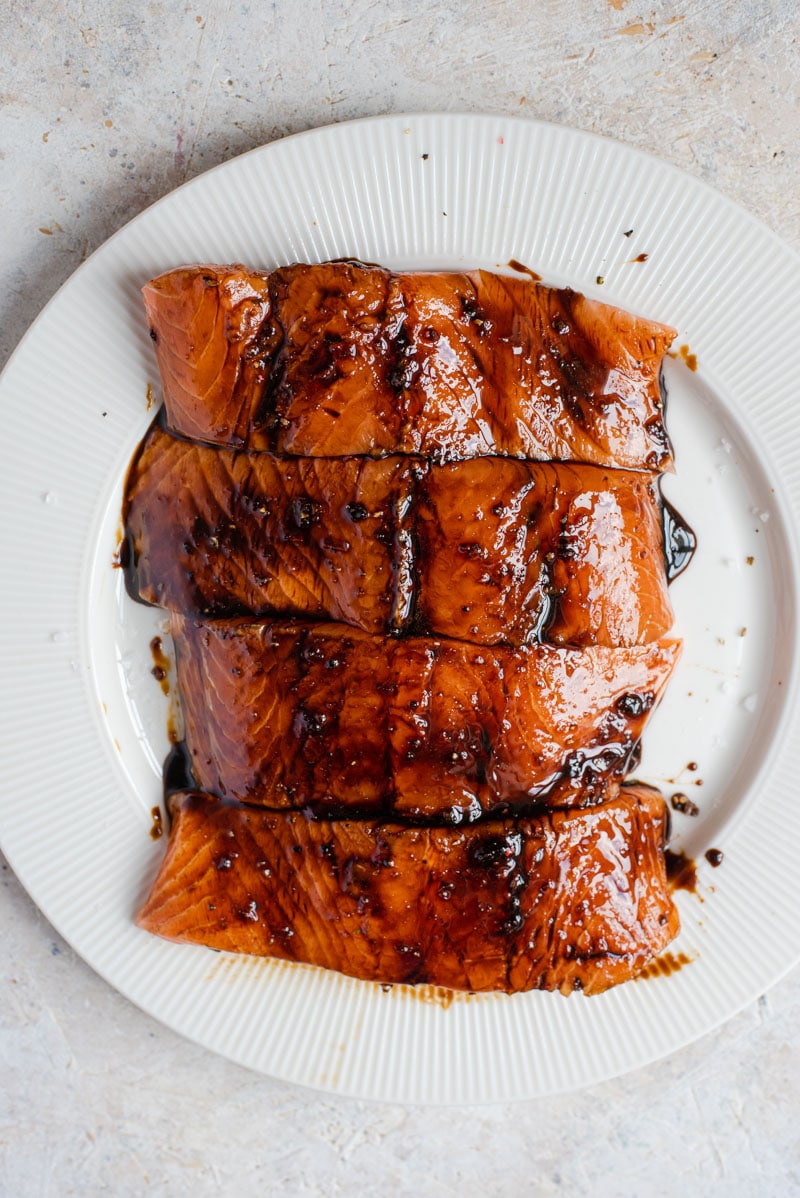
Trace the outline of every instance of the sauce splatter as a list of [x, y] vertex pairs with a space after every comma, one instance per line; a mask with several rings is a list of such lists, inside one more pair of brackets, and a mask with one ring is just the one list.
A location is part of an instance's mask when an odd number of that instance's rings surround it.
[[697, 870], [695, 861], [682, 852], [677, 852], [667, 849], [665, 853], [667, 880], [672, 891], [683, 890], [695, 894], [697, 885]]
[[535, 281], [542, 281], [542, 276], [541, 275], [517, 260], [512, 258], [508, 261], [507, 265], [513, 270], [517, 272], [527, 274]]
[[721, 864], [724, 858], [724, 854], [721, 850], [714, 848], [709, 848], [705, 854], [705, 858], [713, 868], [718, 868]]
[[152, 826], [151, 824], [150, 835], [151, 839], [155, 841], [161, 838], [164, 832], [162, 812], [159, 806], [154, 806], [151, 810]]
[[691, 816], [697, 816], [700, 809], [687, 795], [681, 792], [676, 792], [671, 797], [670, 801], [672, 809], [678, 812]]
[[673, 359], [683, 361], [689, 370], [696, 372], [698, 368], [698, 362], [697, 355], [691, 352], [688, 344], [684, 344], [679, 347], [677, 351], [669, 351], [668, 356]]
[[693, 959], [683, 952], [676, 954], [668, 951], [655, 958], [637, 975], [635, 980], [644, 980], [656, 977], [670, 976], [684, 967], [692, 963]]
[[165, 695], [169, 695], [170, 691], [169, 677], [170, 661], [163, 650], [161, 637], [157, 636], [150, 641], [150, 649], [154, 664], [151, 670], [151, 674], [158, 681], [162, 691]]

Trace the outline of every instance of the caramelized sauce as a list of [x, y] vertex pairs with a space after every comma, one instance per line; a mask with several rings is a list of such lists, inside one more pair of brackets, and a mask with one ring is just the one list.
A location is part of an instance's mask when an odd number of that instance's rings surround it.
[[170, 694], [169, 673], [171, 665], [170, 658], [164, 653], [160, 635], [150, 641], [150, 650], [154, 664], [151, 670], [151, 674], [159, 682], [162, 692], [166, 695]]
[[[447, 1011], [457, 997], [456, 992], [449, 988], [429, 983], [424, 983], [412, 986], [401, 984], [400, 991], [428, 1005], [436, 1005]], [[464, 992], [459, 992], [458, 997], [465, 997]]]
[[172, 794], [196, 788], [196, 782], [193, 774], [190, 756], [184, 741], [173, 744], [165, 760], [162, 773], [164, 798], [166, 802]]
[[684, 344], [679, 347], [677, 351], [669, 351], [668, 355], [670, 358], [683, 361], [689, 370], [696, 372], [698, 368], [698, 362], [696, 354], [691, 352], [688, 344]]
[[531, 279], [538, 282], [542, 280], [542, 276], [538, 273], [513, 258], [508, 261], [507, 265], [513, 270], [517, 272], [529, 275]]
[[673, 810], [691, 816], [695, 816], [699, 815], [699, 807], [685, 794], [681, 792], [677, 792], [671, 795], [670, 802]]
[[695, 861], [687, 856], [682, 852], [675, 852], [666, 848], [665, 855], [667, 878], [671, 891], [685, 890], [693, 894], [697, 894], [697, 870]]
[[715, 848], [711, 848], [706, 851], [705, 856], [706, 859], [713, 868], [718, 868], [721, 864], [724, 858], [724, 855], [721, 850]]
[[683, 952], [677, 954], [667, 951], [650, 961], [638, 975], [635, 980], [645, 980], [656, 977], [670, 976], [684, 967], [692, 963], [693, 959]]
[[697, 542], [695, 533], [673, 506], [661, 494], [662, 522], [664, 549], [667, 577], [670, 582], [680, 575], [689, 564], [696, 550]]
[[[179, 730], [179, 711], [175, 701], [170, 704], [167, 716], [167, 735], [170, 745], [174, 746], [180, 741], [181, 737]], [[177, 697], [173, 696], [173, 701]]]
[[648, 261], [649, 257], [649, 253], [643, 252], [632, 258], [627, 261], [633, 263], [644, 263]]
[[152, 825], [150, 831], [150, 836], [153, 841], [157, 840], [162, 837], [164, 830], [161, 808], [155, 805], [151, 810]]

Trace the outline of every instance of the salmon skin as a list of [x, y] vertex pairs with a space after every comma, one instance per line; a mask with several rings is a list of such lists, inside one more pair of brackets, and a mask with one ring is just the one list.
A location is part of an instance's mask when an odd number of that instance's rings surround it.
[[316, 821], [301, 813], [260, 811], [197, 792], [176, 793], [171, 800], [173, 822], [166, 856], [137, 921], [140, 927], [169, 940], [317, 965], [380, 983], [425, 982], [468, 991], [582, 990], [592, 995], [633, 977], [678, 934], [680, 920], [667, 888], [663, 849], [667, 811], [661, 794], [648, 787], [631, 785], [600, 806], [515, 820], [496, 820], [464, 828], [422, 827], [372, 821]]
[[214, 448], [176, 438], [154, 424], [128, 475], [125, 510], [129, 591], [135, 598], [189, 615], [330, 618], [372, 633], [428, 633], [486, 644], [520, 645], [535, 640], [580, 647], [597, 644], [621, 647], [658, 640], [672, 627], [657, 479], [645, 473], [586, 466], [481, 458], [443, 465], [408, 457], [286, 458]]
[[660, 370], [675, 330], [566, 290], [479, 270], [462, 273], [392, 273], [382, 268], [341, 261], [288, 266], [265, 275], [239, 266], [198, 265], [173, 270], [149, 282], [142, 291], [161, 376], [168, 424], [177, 433], [209, 443], [319, 457], [408, 453], [447, 461], [487, 455], [578, 462], [658, 472], [673, 468], [664, 420]]
[[571, 650], [538, 645], [515, 649], [482, 647], [444, 639], [378, 637], [335, 624], [265, 623], [195, 620], [171, 617], [188, 752], [199, 788], [265, 807], [306, 809], [322, 815], [381, 814], [460, 823], [492, 813], [598, 802], [619, 785], [644, 726], [678, 660], [681, 645], [675, 640], [626, 649]]

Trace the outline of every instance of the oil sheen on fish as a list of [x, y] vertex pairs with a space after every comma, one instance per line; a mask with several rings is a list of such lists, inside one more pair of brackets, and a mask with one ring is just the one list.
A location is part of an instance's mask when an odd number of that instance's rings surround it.
[[281, 458], [269, 453], [225, 450], [178, 439], [154, 424], [129, 472], [125, 513], [130, 589], [134, 597], [185, 614], [215, 616], [294, 616], [342, 621], [369, 632], [425, 632], [483, 643], [520, 645], [535, 639], [571, 646], [626, 646], [659, 640], [673, 624], [665, 565], [660, 499], [653, 475], [589, 466], [481, 458], [442, 465], [411, 457]]
[[647, 786], [626, 786], [616, 797], [594, 807], [512, 820], [495, 820], [464, 828], [420, 827], [366, 820], [315, 821], [301, 812], [266, 812], [195, 792], [176, 793], [171, 800], [173, 822], [166, 856], [137, 921], [140, 927], [167, 939], [229, 951], [309, 963], [382, 983], [423, 982], [472, 991], [578, 990], [592, 995], [635, 976], [678, 932], [680, 922], [666, 883], [663, 848], [666, 814], [662, 795]]
[[673, 468], [664, 419], [659, 370], [675, 330], [563, 289], [550, 288], [528, 279], [475, 271], [460, 273], [392, 273], [382, 268], [343, 261], [289, 266], [265, 275], [239, 266], [200, 265], [173, 270], [147, 283], [143, 293], [161, 374], [169, 428], [197, 440], [304, 456], [415, 454], [447, 461], [488, 455], [579, 462], [656, 472]]
[[319, 814], [373, 813], [458, 822], [478, 819], [487, 813], [601, 801], [623, 778], [635, 745], [679, 658], [680, 642], [668, 641], [625, 649], [596, 648], [575, 650], [536, 645], [516, 649], [490, 648], [429, 637], [395, 638], [369, 635], [342, 625], [195, 620], [173, 615], [172, 626], [187, 745], [197, 785], [203, 790], [264, 807], [307, 809]]

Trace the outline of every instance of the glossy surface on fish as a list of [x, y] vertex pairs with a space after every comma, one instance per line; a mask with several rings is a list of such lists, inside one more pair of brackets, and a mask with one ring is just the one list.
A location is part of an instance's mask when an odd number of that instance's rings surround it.
[[242, 444], [253, 424], [271, 362], [264, 339], [268, 334], [271, 305], [267, 276], [238, 267], [200, 267], [171, 273], [148, 284], [142, 291], [163, 387], [173, 425], [187, 436], [232, 445]]
[[146, 284], [144, 297], [161, 372], [169, 426], [178, 433], [206, 441], [306, 456], [409, 453], [445, 460], [491, 455], [580, 462], [655, 471], [671, 469], [671, 453], [663, 419], [659, 369], [675, 331], [572, 292], [487, 272], [398, 274], [348, 261], [290, 266], [262, 276], [240, 267], [196, 266], [172, 271]]
[[211, 448], [173, 437], [154, 424], [129, 474], [125, 512], [130, 588], [135, 597], [185, 614], [326, 617], [372, 632], [427, 632], [487, 644], [521, 644], [537, 638], [558, 644], [624, 646], [658, 640], [673, 623], [664, 560], [660, 502], [654, 477], [636, 472], [485, 457], [441, 466], [411, 457], [297, 459]]
[[405, 529], [416, 474], [426, 466], [409, 458], [281, 459], [267, 453], [248, 454], [211, 448], [170, 436], [156, 425], [151, 429], [128, 476], [125, 511], [129, 589], [136, 598], [173, 610], [202, 615], [282, 614], [337, 619], [374, 632], [400, 628], [407, 619], [412, 589], [410, 543]]
[[506, 459], [478, 458], [469, 461], [431, 467], [419, 486], [413, 521], [418, 573], [417, 628], [466, 640], [517, 645], [536, 639], [567, 646], [628, 646], [658, 640], [674, 623], [666, 576], [659, 494], [655, 479], [648, 474], [558, 463], [533, 464]]
[[472, 991], [541, 989], [597, 993], [634, 976], [676, 936], [680, 921], [667, 889], [663, 852], [665, 809], [662, 796], [648, 787], [629, 786], [614, 799], [592, 808], [509, 821], [496, 820], [466, 828], [425, 828], [371, 821], [313, 821], [303, 814], [266, 812], [231, 804], [198, 792], [176, 793], [171, 802], [173, 821], [166, 857], [138, 919], [139, 926], [168, 939], [230, 951], [310, 963], [380, 983], [423, 982]]
[[633, 748], [679, 657], [680, 645], [675, 640], [626, 649], [570, 650], [538, 645], [517, 649], [483, 647], [441, 639], [376, 637], [335, 624], [312, 625], [190, 620], [174, 615], [172, 625], [188, 749], [199, 788], [262, 806], [306, 808], [319, 813], [382, 813], [459, 822], [501, 809], [529, 809], [531, 805], [566, 806], [601, 800], [623, 777]]

